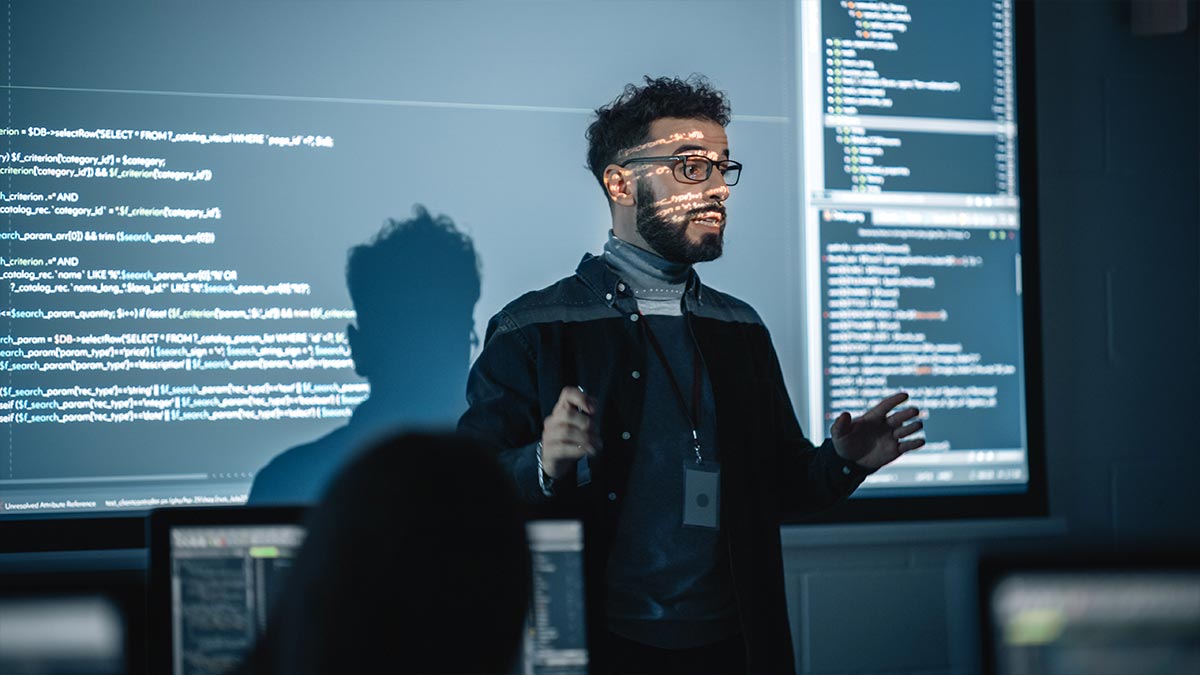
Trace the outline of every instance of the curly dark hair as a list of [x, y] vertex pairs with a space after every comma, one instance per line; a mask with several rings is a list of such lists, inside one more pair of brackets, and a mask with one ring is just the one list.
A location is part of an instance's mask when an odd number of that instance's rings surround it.
[[597, 117], [584, 134], [588, 141], [588, 167], [604, 188], [604, 169], [612, 163], [620, 151], [646, 142], [651, 123], [660, 118], [704, 119], [726, 126], [731, 118], [731, 109], [724, 93], [712, 87], [703, 75], [693, 74], [685, 79], [667, 77], [653, 78], [645, 76], [645, 87], [627, 84], [622, 94], [609, 104], [594, 111]]

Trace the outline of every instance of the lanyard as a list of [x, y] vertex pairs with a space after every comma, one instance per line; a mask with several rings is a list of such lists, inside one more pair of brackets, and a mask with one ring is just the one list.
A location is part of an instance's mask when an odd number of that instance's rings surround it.
[[[692, 405], [690, 411], [680, 386], [674, 375], [670, 365], [662, 348], [652, 331], [648, 322], [643, 321], [644, 330], [651, 345], [663, 366], [679, 404], [692, 429], [693, 446], [697, 465], [702, 463], [701, 445], [698, 436], [698, 427], [699, 409], [701, 393], [701, 367], [699, 350], [697, 346], [693, 344], [693, 372]], [[639, 310], [639, 315], [643, 316]]]

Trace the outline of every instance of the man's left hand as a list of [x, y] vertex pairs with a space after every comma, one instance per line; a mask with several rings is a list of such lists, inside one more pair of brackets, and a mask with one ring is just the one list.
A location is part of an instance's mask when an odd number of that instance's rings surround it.
[[874, 471], [888, 464], [904, 453], [924, 445], [925, 439], [902, 441], [923, 428], [923, 422], [904, 423], [920, 415], [917, 408], [909, 408], [890, 414], [895, 407], [908, 399], [908, 393], [902, 392], [886, 398], [861, 417], [852, 419], [849, 413], [843, 412], [835, 421], [831, 428], [831, 437], [836, 451], [842, 458], [855, 462], [867, 470]]

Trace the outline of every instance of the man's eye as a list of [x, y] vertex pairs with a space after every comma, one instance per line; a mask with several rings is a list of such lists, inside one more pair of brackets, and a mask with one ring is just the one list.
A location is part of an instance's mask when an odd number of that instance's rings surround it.
[[707, 162], [700, 160], [690, 159], [684, 162], [684, 175], [687, 179], [694, 180], [702, 180], [705, 176], [707, 172]]

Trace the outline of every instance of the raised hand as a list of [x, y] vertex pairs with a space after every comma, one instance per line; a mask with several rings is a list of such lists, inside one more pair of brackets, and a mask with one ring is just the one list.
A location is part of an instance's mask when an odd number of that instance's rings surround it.
[[831, 437], [836, 451], [843, 458], [857, 463], [864, 468], [874, 471], [888, 464], [904, 453], [924, 446], [925, 439], [902, 441], [922, 428], [924, 424], [920, 421], [904, 424], [919, 415], [919, 409], [909, 408], [890, 414], [894, 408], [909, 398], [907, 393], [900, 392], [885, 399], [859, 418], [852, 418], [849, 413], [843, 412], [835, 421], [831, 428]]

